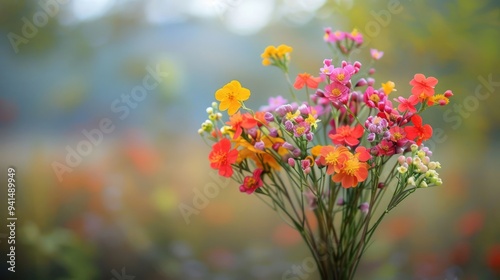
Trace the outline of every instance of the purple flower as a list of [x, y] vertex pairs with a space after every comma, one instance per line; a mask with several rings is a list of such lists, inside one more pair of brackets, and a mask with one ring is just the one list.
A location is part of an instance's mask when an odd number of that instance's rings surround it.
[[268, 112], [276, 110], [278, 107], [287, 103], [287, 100], [285, 99], [281, 96], [276, 96], [278, 97], [270, 97], [268, 101], [269, 104], [260, 108], [261, 111], [266, 111]]
[[366, 202], [362, 203], [359, 207], [360, 211], [364, 214], [367, 214], [368, 213], [370, 208], [369, 203]]

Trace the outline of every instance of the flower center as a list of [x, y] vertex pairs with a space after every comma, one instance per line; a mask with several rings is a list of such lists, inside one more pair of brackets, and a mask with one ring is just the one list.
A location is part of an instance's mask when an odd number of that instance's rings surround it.
[[345, 79], [345, 75], [342, 73], [341, 73], [337, 75], [337, 80], [340, 82], [344, 80]]
[[360, 167], [360, 162], [355, 158], [353, 158], [346, 161], [343, 171], [349, 175], [353, 175], [358, 171]]
[[331, 91], [331, 92], [333, 96], [337, 97], [341, 95], [341, 91], [337, 88], [336, 88]]
[[374, 102], [377, 103], [380, 101], [380, 97], [376, 94], [371, 94], [373, 95], [370, 95], [369, 99]]
[[295, 134], [302, 135], [305, 131], [305, 127], [297, 127], [295, 131], [297, 133]]

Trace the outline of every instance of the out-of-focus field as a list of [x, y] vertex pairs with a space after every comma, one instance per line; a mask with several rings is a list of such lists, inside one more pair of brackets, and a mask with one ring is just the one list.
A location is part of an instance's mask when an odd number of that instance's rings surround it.
[[[442, 166], [443, 186], [419, 190], [392, 212], [381, 225], [359, 269], [358, 279], [498, 279], [500, 275], [500, 195], [498, 171], [500, 151], [500, 40], [500, 7], [498, 1], [351, 1], [347, 0], [323, 1], [213, 0], [169, 1], [55, 0], [46, 5], [33, 1], [2, 1], [0, 8], [0, 183], [0, 279], [12, 276], [6, 265], [8, 249], [7, 206], [7, 167], [16, 169], [16, 276], [20, 279], [125, 279], [127, 275], [140, 279], [279, 279], [295, 265], [302, 266], [309, 255], [299, 236], [255, 196], [240, 193], [236, 184], [219, 178], [209, 166], [207, 158], [210, 149], [196, 132], [206, 117], [205, 108], [211, 104], [215, 90], [235, 78], [253, 92], [247, 106], [258, 109], [270, 96], [287, 95], [286, 81], [278, 70], [261, 66], [260, 54], [266, 46], [284, 43], [293, 46], [291, 73], [316, 73], [331, 52], [322, 40], [324, 26], [349, 31], [356, 27], [365, 37], [365, 46], [358, 59], [367, 61], [369, 48], [384, 50], [385, 56], [375, 64], [377, 82], [394, 81], [399, 94], [409, 95], [409, 82], [415, 73], [438, 77], [440, 90], [452, 89], [455, 94], [449, 106], [426, 111], [425, 118], [440, 134], [430, 143]], [[145, 89], [138, 99], [127, 99], [132, 94], [139, 94], [141, 85]], [[319, 279], [314, 271], [300, 279]]]

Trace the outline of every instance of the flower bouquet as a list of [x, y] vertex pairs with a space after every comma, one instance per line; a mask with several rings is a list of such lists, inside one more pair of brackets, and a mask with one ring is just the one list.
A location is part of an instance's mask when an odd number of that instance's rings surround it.
[[[408, 97], [400, 96], [392, 98], [396, 90], [394, 81], [387, 81], [378, 88], [372, 76], [375, 71], [372, 64], [383, 56], [383, 52], [371, 48], [371, 64], [365, 68], [359, 61], [351, 62], [347, 59], [355, 51], [360, 52], [363, 36], [355, 30], [349, 33], [327, 29], [323, 39], [330, 46], [336, 59], [324, 59], [317, 76], [307, 73], [298, 74], [293, 84], [288, 76], [292, 47], [286, 45], [268, 46], [262, 54], [262, 65], [279, 67], [288, 82], [291, 102], [280, 96], [269, 98], [269, 104], [255, 111], [246, 107], [244, 103], [250, 96], [250, 90], [233, 80], [214, 93], [216, 101], [207, 110], [208, 117], [199, 130], [204, 139], [215, 142], [209, 155], [210, 167], [218, 170], [219, 176], [230, 177], [237, 181], [241, 192], [256, 195], [273, 209], [281, 214], [287, 222], [299, 232], [312, 254], [322, 279], [352, 279], [373, 234], [385, 215], [416, 190], [443, 184], [437, 171], [441, 166], [439, 162], [431, 160], [432, 152], [422, 144], [432, 136], [432, 126], [423, 123], [421, 112], [436, 105], [446, 105], [453, 94], [449, 89], [442, 94], [435, 94], [436, 78], [417, 73], [410, 82], [412, 89]], [[226, 110], [229, 118], [225, 121], [221, 112]], [[306, 215], [311, 210], [315, 215]]]

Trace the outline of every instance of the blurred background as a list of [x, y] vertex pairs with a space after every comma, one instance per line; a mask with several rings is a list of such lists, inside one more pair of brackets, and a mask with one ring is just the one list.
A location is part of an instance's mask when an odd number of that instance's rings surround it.
[[[278, 69], [262, 67], [260, 55], [266, 46], [284, 43], [293, 46], [291, 75], [303, 72], [316, 73], [331, 53], [322, 38], [324, 27], [348, 31], [356, 28], [365, 36], [365, 46], [355, 58], [367, 62], [370, 47], [386, 52], [377, 64], [376, 82], [395, 81], [398, 94], [409, 95], [409, 83], [415, 72], [439, 78], [438, 93], [451, 88], [455, 94], [449, 106], [426, 111], [425, 118], [439, 133], [430, 144], [442, 166], [443, 186], [419, 190], [392, 212], [381, 225], [360, 267], [357, 279], [500, 279], [500, 224], [498, 220], [500, 192], [497, 174], [500, 152], [500, 70], [500, 3], [494, 0], [419, 1], [303, 0], [121, 0], [62, 0], [20, 1], [0, 1], [0, 182], [7, 182], [7, 167], [16, 169], [16, 279], [281, 279], [294, 266], [307, 264], [309, 253], [298, 235], [256, 197], [240, 193], [236, 184], [219, 178], [209, 167], [207, 156], [210, 150], [197, 133], [216, 90], [234, 78], [253, 92], [247, 107], [256, 108], [267, 102], [268, 97], [287, 93], [286, 83]], [[7, 183], [2, 183], [0, 194], [0, 279], [13, 277], [7, 270]], [[318, 279], [318, 275], [310, 270], [299, 279]]]

